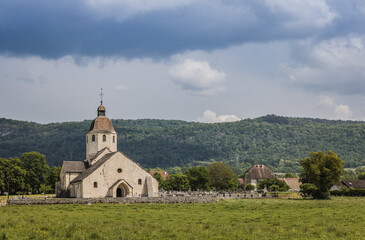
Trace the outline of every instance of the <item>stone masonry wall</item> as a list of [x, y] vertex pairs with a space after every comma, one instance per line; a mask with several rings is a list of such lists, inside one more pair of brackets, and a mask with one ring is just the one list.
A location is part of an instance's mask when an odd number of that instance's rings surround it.
[[195, 196], [188, 196], [184, 197], [139, 197], [117, 198], [91, 198], [87, 199], [75, 198], [65, 198], [43, 199], [16, 199], [8, 200], [7, 204], [12, 205], [40, 205], [63, 204], [83, 204], [106, 203], [134, 204], [137, 203], [214, 203], [218, 201], [218, 197], [208, 196], [203, 197]]

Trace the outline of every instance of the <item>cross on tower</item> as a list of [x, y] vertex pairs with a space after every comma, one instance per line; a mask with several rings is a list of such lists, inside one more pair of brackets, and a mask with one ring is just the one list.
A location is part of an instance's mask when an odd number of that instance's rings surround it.
[[101, 93], [99, 94], [101, 97], [101, 106], [103, 103], [103, 95], [104, 95], [102, 91], [103, 89], [101, 87]]

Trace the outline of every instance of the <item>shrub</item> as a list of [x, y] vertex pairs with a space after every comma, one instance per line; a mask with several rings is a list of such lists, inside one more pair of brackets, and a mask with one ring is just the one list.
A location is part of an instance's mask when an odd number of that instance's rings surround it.
[[247, 184], [245, 189], [246, 191], [250, 191], [255, 189], [255, 186], [251, 184]]

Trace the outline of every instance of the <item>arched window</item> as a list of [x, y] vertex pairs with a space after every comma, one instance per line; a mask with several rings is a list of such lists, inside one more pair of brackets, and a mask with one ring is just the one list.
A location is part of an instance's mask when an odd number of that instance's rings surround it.
[[86, 141], [88, 144], [88, 136], [86, 136]]
[[97, 182], [94, 182], [94, 188], [97, 188]]
[[103, 142], [106, 142], [106, 135], [103, 135]]
[[92, 142], [95, 142], [95, 135], [92, 135]]
[[115, 143], [115, 136], [113, 136], [113, 143]]
[[142, 183], [142, 179], [138, 179], [138, 184], [141, 185]]

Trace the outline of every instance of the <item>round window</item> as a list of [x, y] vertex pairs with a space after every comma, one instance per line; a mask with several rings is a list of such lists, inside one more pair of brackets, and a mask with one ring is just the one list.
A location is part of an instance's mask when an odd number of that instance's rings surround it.
[[122, 169], [120, 168], [118, 168], [117, 172], [120, 173], [122, 172]]

